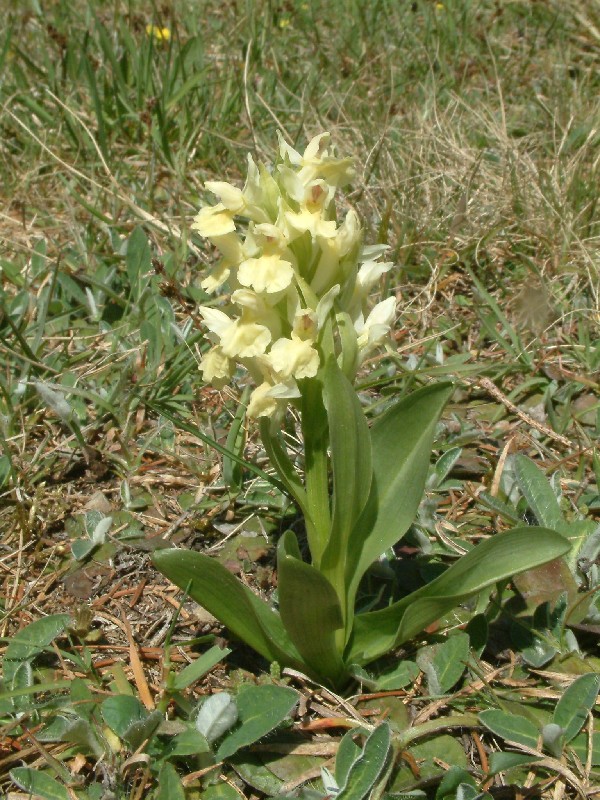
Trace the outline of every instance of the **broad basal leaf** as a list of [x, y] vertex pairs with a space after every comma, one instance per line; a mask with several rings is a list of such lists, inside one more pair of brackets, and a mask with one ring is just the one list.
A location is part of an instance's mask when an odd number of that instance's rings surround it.
[[369, 507], [353, 531], [350, 543], [349, 578], [352, 598], [364, 572], [384, 551], [396, 543], [405, 533], [414, 519], [423, 494], [430, 461], [431, 449], [438, 419], [454, 389], [448, 383], [439, 383], [422, 388], [397, 403], [375, 421], [371, 429], [374, 477]]
[[70, 622], [71, 618], [69, 614], [53, 614], [34, 621], [18, 632], [13, 636], [5, 652], [3, 662], [3, 677], [6, 689], [12, 687], [13, 678], [23, 663], [32, 659], [41, 652], [58, 636], [66, 629]]
[[469, 597], [490, 586], [515, 574], [564, 555], [569, 550], [569, 543], [561, 536], [551, 530], [532, 526], [513, 530], [492, 537], [481, 543], [457, 561], [445, 572], [433, 581], [400, 601], [382, 610], [356, 615], [352, 639], [346, 658], [347, 663], [365, 664], [384, 654], [394, 647], [411, 638]]
[[553, 722], [562, 728], [567, 743], [577, 735], [587, 720], [595, 705], [600, 689], [600, 675], [593, 673], [588, 673], [577, 678], [566, 690], [558, 702], [553, 715]]
[[337, 797], [341, 800], [361, 800], [371, 791], [385, 766], [391, 750], [391, 735], [390, 726], [386, 723], [382, 723], [369, 735], [361, 754], [353, 763], [348, 771], [345, 783]]
[[335, 634], [343, 627], [342, 613], [337, 595], [328, 580], [315, 568], [302, 560], [294, 534], [288, 530], [280, 540], [278, 548], [278, 596], [281, 618], [287, 632], [313, 674], [326, 678], [335, 685], [344, 677], [345, 669], [340, 655], [344, 645], [343, 641], [338, 645]]
[[187, 589], [190, 596], [205, 608], [236, 635], [268, 660], [302, 669], [305, 665], [286, 633], [279, 615], [238, 580], [223, 566], [215, 560], [201, 553], [171, 549], [156, 551], [153, 555], [153, 561], [156, 567], [174, 583], [183, 589]]

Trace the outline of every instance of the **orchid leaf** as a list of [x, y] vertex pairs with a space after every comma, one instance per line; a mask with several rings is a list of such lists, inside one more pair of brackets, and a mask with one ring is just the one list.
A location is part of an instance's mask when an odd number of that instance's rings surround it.
[[306, 518], [309, 514], [306, 493], [299, 475], [290, 459], [278, 433], [272, 433], [271, 428], [271, 423], [269, 419], [262, 417], [260, 421], [261, 438], [269, 459], [279, 475], [283, 484]]
[[295, 535], [289, 530], [282, 537], [278, 546], [278, 595], [281, 618], [288, 634], [301, 655], [314, 674], [328, 677], [335, 685], [346, 671], [340, 655], [343, 646], [337, 647], [336, 634], [343, 626], [343, 619], [339, 601], [334, 589], [320, 571], [302, 560]]
[[332, 468], [334, 485], [333, 489], [332, 530], [328, 546], [323, 558], [324, 564], [335, 562], [340, 556], [340, 547], [345, 553], [349, 535], [366, 504], [369, 495], [372, 477], [372, 465], [370, 436], [364, 413], [355, 390], [332, 357], [326, 366], [324, 384], [324, 399], [329, 426]]
[[276, 661], [303, 669], [304, 664], [284, 629], [280, 616], [215, 559], [197, 552], [170, 549], [157, 551], [153, 555], [154, 564], [164, 575], [181, 588], [187, 591], [190, 596], [212, 614], [234, 634], [270, 661]]
[[423, 493], [429, 467], [432, 444], [438, 419], [453, 390], [452, 386], [445, 383], [427, 386], [413, 393], [397, 403], [375, 421], [371, 429], [374, 477], [368, 507], [353, 531], [349, 546], [350, 554], [356, 558], [347, 562], [353, 598], [362, 575], [377, 558], [403, 536], [415, 518]]
[[355, 560], [351, 552], [350, 536], [368, 501], [373, 474], [369, 431], [363, 410], [355, 390], [339, 367], [335, 359], [331, 358], [326, 366], [324, 382], [324, 401], [328, 417], [333, 484], [332, 519], [329, 540], [321, 561], [320, 568], [331, 580], [341, 597], [346, 597], [346, 559]]
[[483, 542], [458, 560], [438, 578], [399, 601], [382, 610], [356, 615], [352, 639], [346, 658], [348, 663], [366, 664], [414, 636], [466, 599], [499, 581], [509, 578], [517, 572], [533, 568], [563, 555], [568, 551], [570, 545], [565, 538], [548, 529], [528, 526], [494, 536]]

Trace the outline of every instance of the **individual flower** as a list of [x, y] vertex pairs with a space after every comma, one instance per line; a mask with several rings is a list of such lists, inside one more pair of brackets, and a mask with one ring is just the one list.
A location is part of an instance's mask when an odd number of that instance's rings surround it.
[[382, 343], [382, 342], [388, 334], [395, 317], [396, 301], [395, 297], [391, 296], [376, 305], [371, 311], [366, 320], [363, 319], [362, 313], [354, 324], [357, 335], [357, 342], [361, 356], [361, 359], [365, 357], [367, 353]]
[[157, 26], [149, 23], [146, 27], [146, 31], [147, 35], [153, 37], [159, 42], [168, 42], [171, 38], [171, 32], [169, 28]]
[[284, 215], [287, 226], [287, 230], [290, 241], [309, 231], [313, 239], [318, 237], [327, 239], [336, 236], [337, 226], [335, 220], [328, 220], [324, 218], [321, 210], [311, 211], [308, 207], [304, 206], [298, 212], [288, 211]]
[[200, 368], [203, 374], [204, 380], [211, 383], [217, 388], [221, 388], [233, 378], [234, 368], [234, 362], [224, 353], [222, 348], [217, 345], [209, 350], [203, 357], [200, 362]]
[[250, 358], [264, 353], [271, 340], [271, 333], [266, 326], [250, 321], [246, 321], [241, 318], [233, 319], [223, 312], [209, 307], [200, 307], [199, 310], [209, 331], [218, 337], [221, 351], [226, 356], [232, 359], [237, 358]]
[[298, 175], [301, 181], [307, 184], [319, 176], [335, 187], [339, 187], [348, 183], [354, 176], [354, 160], [350, 158], [342, 159], [336, 159], [328, 154], [327, 147], [330, 137], [330, 133], [323, 133], [311, 139], [302, 156], [295, 150], [280, 136], [280, 152], [282, 159], [286, 159], [294, 166], [299, 168]]
[[273, 370], [281, 380], [292, 378], [298, 379], [315, 377], [318, 371], [320, 362], [318, 351], [314, 347], [310, 340], [302, 339], [292, 332], [291, 338], [281, 338], [274, 342], [268, 355], [268, 359]]
[[248, 416], [252, 418], [267, 417], [271, 417], [275, 423], [285, 412], [285, 410], [290, 399], [300, 398], [301, 394], [295, 381], [290, 381], [286, 383], [273, 384], [268, 381], [263, 381], [251, 394], [247, 410]]
[[294, 274], [293, 266], [290, 262], [283, 259], [276, 254], [247, 259], [239, 265], [237, 276], [238, 282], [244, 286], [251, 287], [258, 293], [265, 292], [270, 294], [283, 291], [291, 284]]
[[194, 219], [191, 227], [205, 237], [210, 239], [230, 233], [234, 232], [236, 229], [233, 218], [234, 212], [226, 208], [224, 204], [220, 203], [214, 206], [209, 206], [203, 207]]

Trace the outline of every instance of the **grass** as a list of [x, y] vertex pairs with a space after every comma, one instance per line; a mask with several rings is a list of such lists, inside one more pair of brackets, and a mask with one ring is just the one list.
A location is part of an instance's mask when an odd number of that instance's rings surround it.
[[[164, 644], [166, 611], [178, 603], [156, 577], [148, 600], [141, 565], [152, 536], [199, 538], [208, 547], [256, 523], [257, 508], [268, 531], [277, 530], [286, 511], [282, 496], [271, 490], [252, 434], [244, 454], [255, 466], [236, 498], [226, 491], [213, 442], [224, 448], [240, 387], [219, 393], [202, 384], [197, 365], [204, 339], [192, 309], [204, 296], [198, 280], [213, 256], [190, 232], [191, 218], [205, 200], [205, 179], [240, 180], [248, 152], [268, 161], [273, 155], [278, 129], [298, 147], [319, 130], [330, 130], [339, 151], [357, 156], [358, 176], [345, 200], [357, 208], [368, 230], [368, 240], [388, 243], [397, 268], [389, 279], [401, 302], [394, 347], [361, 385], [371, 403], [407, 390], [432, 376], [451, 375], [460, 383], [439, 449], [462, 448], [449, 480], [423, 510], [411, 544], [434, 549], [495, 528], [497, 513], [476, 501], [483, 488], [507, 499], [512, 487], [502, 468], [509, 449], [528, 452], [550, 473], [561, 469], [565, 504], [596, 516], [600, 466], [592, 451], [600, 435], [600, 298], [598, 185], [600, 181], [600, 2], [449, 0], [445, 2], [247, 2], [154, 4], [73, 0], [22, 4], [5, 1], [0, 47], [0, 507], [4, 593], [2, 637], [76, 601], [98, 613], [111, 661], [151, 640], [141, 660], [126, 667], [68, 666], [95, 688], [161, 685], [151, 666]], [[113, 514], [113, 527], [101, 551], [73, 572], [72, 537], [87, 537], [106, 514]], [[258, 545], [242, 565], [258, 587], [272, 585], [271, 563]], [[573, 782], [553, 764], [557, 785], [545, 790], [542, 772], [530, 779], [544, 796], [576, 796]], [[11, 769], [28, 733], [8, 722], [9, 747], [0, 764]], [[518, 675], [550, 702], [557, 692], [552, 676]], [[128, 798], [158, 788], [140, 772], [119, 789]], [[192, 653], [195, 611], [184, 605], [178, 633]], [[120, 587], [130, 595], [129, 628], [116, 629]], [[22, 761], [52, 771], [54, 754], [32, 750]], [[100, 663], [101, 648], [81, 637], [80, 651]], [[251, 794], [249, 773], [236, 772], [237, 790]], [[169, 28], [168, 39], [148, 33], [147, 25]], [[434, 704], [424, 684], [415, 704]], [[595, 665], [596, 643], [583, 648]], [[41, 706], [26, 711], [40, 725]], [[483, 683], [474, 705], [486, 706]]]

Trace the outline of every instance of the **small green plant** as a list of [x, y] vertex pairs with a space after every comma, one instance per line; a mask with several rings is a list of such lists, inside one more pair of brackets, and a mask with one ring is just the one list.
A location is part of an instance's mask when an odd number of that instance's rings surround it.
[[[66, 636], [83, 642], [82, 621], [65, 614], [56, 614], [34, 621], [17, 633], [7, 646], [3, 664], [3, 681], [0, 687], [0, 721], [20, 734], [36, 725], [36, 739], [46, 745], [61, 742], [75, 753], [103, 761], [105, 780], [115, 793], [124, 792], [123, 764], [134, 751], [144, 751], [151, 759], [151, 773], [156, 782], [155, 798], [184, 797], [182, 785], [175, 767], [185, 763], [208, 774], [222, 761], [228, 759], [287, 723], [300, 695], [293, 688], [269, 683], [257, 685], [242, 683], [234, 693], [222, 692], [208, 697], [200, 704], [190, 702], [187, 690], [199, 681], [231, 651], [214, 645], [182, 669], [176, 670], [170, 659], [170, 636], [165, 649], [165, 678], [162, 693], [154, 709], [141, 703], [121, 668], [115, 669], [113, 682], [107, 686], [93, 669], [86, 646], [78, 654], [68, 645], [54, 641]], [[20, 765], [10, 772], [12, 780], [24, 790], [43, 798], [67, 798], [72, 796], [63, 784], [67, 784], [81, 800], [93, 800], [100, 793], [100, 784], [92, 782], [86, 790], [62, 763], [55, 759], [43, 770]], [[74, 664], [87, 677], [61, 681], [48, 679], [41, 658], [54, 650]], [[166, 710], [171, 704], [178, 709], [176, 720], [166, 720]]]
[[590, 722], [590, 715], [595, 705], [600, 687], [600, 675], [589, 672], [576, 678], [562, 694], [551, 715], [547, 713], [542, 716], [543, 721], [535, 723], [525, 708], [522, 714], [499, 709], [489, 709], [481, 712], [478, 717], [485, 727], [522, 752], [494, 752], [490, 767], [491, 774], [534, 763], [543, 758], [540, 749], [557, 759], [574, 756], [584, 763], [588, 761], [595, 766], [600, 762], [600, 751], [598, 733], [593, 731], [591, 735], [580, 731]]
[[[501, 490], [497, 496], [481, 493], [480, 501], [506, 519], [513, 521], [522, 518], [553, 530], [566, 538], [572, 544], [568, 555], [555, 562], [541, 566], [515, 579], [516, 588], [531, 615], [531, 625], [527, 625], [523, 619], [514, 619], [511, 632], [513, 642], [528, 665], [540, 668], [560, 653], [578, 652], [579, 648], [575, 633], [567, 626], [584, 622], [594, 624], [599, 620], [600, 581], [597, 562], [600, 551], [600, 527], [596, 521], [584, 516], [585, 504], [564, 511], [559, 473], [555, 471], [550, 480], [532, 460], [518, 453], [508, 461], [501, 482]], [[518, 609], [519, 603], [515, 601], [513, 605]]]
[[[514, 530], [481, 543], [433, 581], [387, 607], [362, 613], [355, 606], [360, 581], [373, 562], [402, 537], [415, 517], [424, 490], [436, 424], [453, 388], [446, 383], [430, 384], [394, 403], [369, 426], [353, 383], [360, 365], [385, 340], [395, 315], [396, 299], [389, 296], [368, 312], [369, 291], [393, 265], [381, 261], [385, 246], [365, 246], [359, 220], [353, 209], [338, 223], [334, 198], [335, 190], [353, 178], [353, 160], [336, 158], [327, 150], [329, 134], [320, 134], [301, 155], [281, 140], [279, 159], [272, 171], [249, 158], [248, 176], [243, 190], [223, 182], [207, 182], [206, 187], [220, 198], [220, 203], [202, 208], [192, 226], [213, 243], [223, 256], [215, 270], [201, 282], [207, 292], [216, 293], [228, 282], [233, 291], [224, 309], [200, 306], [212, 345], [201, 361], [204, 378], [221, 387], [233, 378], [238, 365], [246, 369], [256, 385], [248, 401], [247, 416], [259, 419], [262, 441], [274, 469], [304, 515], [311, 564], [304, 561], [295, 532], [285, 531], [278, 544], [278, 610], [274, 610], [215, 561], [204, 554], [173, 549], [155, 552], [154, 564], [266, 659], [298, 668], [334, 686], [344, 686], [353, 670], [382, 656], [482, 589], [565, 553], [570, 545], [560, 535], [543, 528]], [[290, 406], [299, 414], [304, 454], [302, 472], [290, 457], [283, 433]], [[243, 239], [235, 219], [246, 221]]]

